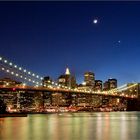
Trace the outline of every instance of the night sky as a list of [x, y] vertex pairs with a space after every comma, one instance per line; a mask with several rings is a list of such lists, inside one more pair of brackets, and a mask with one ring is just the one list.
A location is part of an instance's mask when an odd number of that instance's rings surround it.
[[[91, 71], [95, 73], [95, 78], [105, 81], [109, 78], [114, 78], [118, 79], [118, 83], [119, 85], [130, 82], [140, 82], [140, 2], [97, 2], [91, 1], [93, 2], [0, 2], [0, 55], [12, 61], [18, 65], [26, 68], [42, 76], [50, 75], [54, 80], [58, 78], [59, 75], [65, 72], [66, 67], [69, 67], [71, 72], [76, 75], [77, 81], [79, 83], [83, 81], [83, 75], [85, 71]], [[94, 25], [93, 21], [96, 18], [98, 22]]]

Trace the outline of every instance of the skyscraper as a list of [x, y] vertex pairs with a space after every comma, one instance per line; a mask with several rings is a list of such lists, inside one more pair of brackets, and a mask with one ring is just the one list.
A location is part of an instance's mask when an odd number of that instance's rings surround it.
[[66, 75], [70, 75], [70, 71], [69, 68], [66, 68], [65, 76]]
[[101, 91], [102, 89], [102, 81], [100, 80], [95, 80], [95, 84], [94, 89], [96, 91]]
[[95, 74], [92, 72], [85, 72], [84, 75], [84, 81], [86, 85], [86, 86], [93, 87], [94, 87], [95, 81]]
[[103, 90], [105, 90], [105, 91], [110, 89], [109, 84], [108, 80], [107, 82], [106, 80], [103, 85]]
[[108, 79], [109, 84], [109, 88], [112, 89], [117, 88], [117, 79]]
[[105, 90], [109, 90], [112, 89], [117, 88], [117, 79], [111, 79], [113, 78], [109, 79], [107, 79], [109, 80], [105, 82], [104, 85], [103, 89]]
[[76, 81], [75, 76], [71, 75], [69, 68], [66, 68], [65, 74], [59, 76], [58, 81], [59, 84], [69, 87], [74, 88], [76, 85]]

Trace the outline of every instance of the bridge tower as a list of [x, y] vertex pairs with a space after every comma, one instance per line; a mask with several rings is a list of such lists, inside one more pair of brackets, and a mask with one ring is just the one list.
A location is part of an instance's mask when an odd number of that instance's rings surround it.
[[[130, 111], [140, 111], [140, 83], [137, 83], [137, 85], [130, 89], [126, 91], [128, 94], [136, 94], [138, 98], [134, 99], [129, 99], [127, 102], [127, 110]], [[133, 84], [135, 83], [129, 83], [128, 86]]]

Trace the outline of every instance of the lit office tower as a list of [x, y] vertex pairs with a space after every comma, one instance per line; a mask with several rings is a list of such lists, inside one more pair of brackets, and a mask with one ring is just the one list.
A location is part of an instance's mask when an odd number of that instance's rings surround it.
[[75, 88], [77, 86], [76, 81], [76, 79], [74, 75], [72, 76], [71, 77], [71, 88]]
[[84, 81], [86, 85], [87, 86], [94, 87], [95, 81], [95, 74], [92, 72], [85, 72], [84, 75]]
[[70, 75], [70, 71], [69, 68], [66, 68], [65, 76], [66, 75]]
[[95, 80], [95, 84], [94, 89], [96, 91], [102, 91], [102, 81], [100, 80]]
[[58, 79], [58, 83], [65, 86], [74, 88], [76, 85], [76, 81], [75, 77], [70, 74], [70, 72], [69, 68], [66, 68], [66, 71], [64, 75], [60, 75]]
[[108, 80], [107, 82], [106, 80], [103, 85], [103, 90], [106, 91], [110, 89], [109, 84]]
[[65, 75], [63, 75], [65, 80], [65, 86], [70, 87], [71, 87], [71, 76], [69, 68], [66, 68]]
[[109, 84], [109, 88], [112, 89], [117, 88], [117, 79], [108, 79]]

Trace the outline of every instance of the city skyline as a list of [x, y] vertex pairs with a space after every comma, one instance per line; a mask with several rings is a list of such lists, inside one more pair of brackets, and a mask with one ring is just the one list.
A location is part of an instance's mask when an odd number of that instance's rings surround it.
[[120, 85], [134, 81], [135, 82], [140, 82], [139, 69], [139, 51], [140, 53], [139, 45], [140, 45], [139, 41], [140, 27], [139, 29], [140, 19], [138, 18], [140, 15], [140, 6], [138, 2], [97, 2], [91, 1], [93, 2], [0, 2], [0, 16], [1, 20], [0, 27], [1, 32], [0, 35], [1, 40], [0, 43], [1, 48], [0, 50], [0, 54], [17, 64], [26, 68], [44, 77], [50, 75], [53, 79], [57, 79], [60, 74], [64, 73], [65, 68], [69, 67], [72, 73], [76, 75], [77, 82], [81, 84], [84, 80], [83, 76], [85, 71], [90, 71], [95, 73], [95, 78], [104, 81], [110, 78], [116, 78], [118, 81], [118, 85]]

